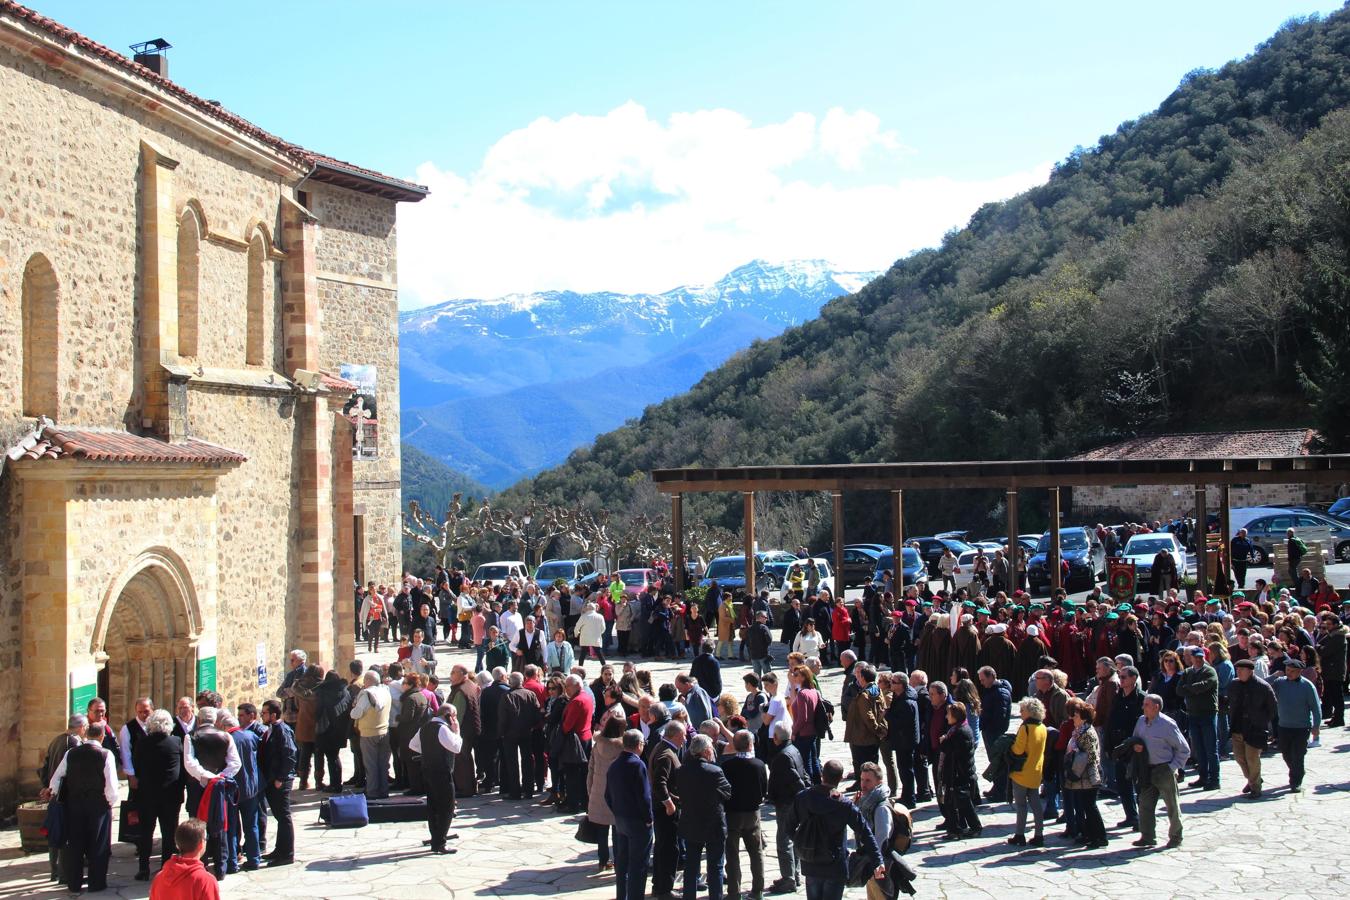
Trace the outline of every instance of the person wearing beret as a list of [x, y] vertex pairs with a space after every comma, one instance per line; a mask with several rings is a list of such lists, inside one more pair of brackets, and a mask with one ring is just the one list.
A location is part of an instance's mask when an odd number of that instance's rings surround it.
[[1260, 799], [1262, 786], [1261, 752], [1269, 743], [1271, 722], [1276, 712], [1276, 698], [1270, 684], [1256, 675], [1256, 663], [1248, 658], [1235, 663], [1236, 675], [1228, 687], [1229, 716], [1234, 755], [1246, 782], [1241, 792], [1250, 799]]

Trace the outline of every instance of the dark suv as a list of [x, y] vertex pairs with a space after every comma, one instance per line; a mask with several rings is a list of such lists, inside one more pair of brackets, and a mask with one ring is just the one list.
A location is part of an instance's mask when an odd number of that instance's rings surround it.
[[[1105, 573], [1106, 561], [1104, 545], [1096, 538], [1094, 530], [1084, 527], [1069, 527], [1060, 530], [1060, 551], [1062, 559], [1069, 564], [1068, 577], [1063, 584], [1067, 591], [1090, 590]], [[1047, 564], [1051, 538], [1050, 532], [1045, 532], [1037, 545], [1037, 551], [1028, 562], [1028, 582], [1033, 593], [1048, 590], [1052, 580]]]

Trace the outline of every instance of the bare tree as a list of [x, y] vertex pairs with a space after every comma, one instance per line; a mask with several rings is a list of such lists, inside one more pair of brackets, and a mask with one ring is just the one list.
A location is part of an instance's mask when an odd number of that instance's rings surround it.
[[558, 507], [531, 503], [519, 511], [494, 508], [485, 502], [482, 513], [484, 530], [509, 538], [515, 542], [522, 560], [535, 567], [542, 563], [544, 554], [553, 539], [565, 533], [566, 529], [560, 522]]
[[467, 546], [483, 534], [486, 505], [473, 512], [467, 512], [461, 493], [456, 492], [453, 496], [443, 517], [438, 518], [422, 508], [416, 500], [409, 501], [408, 513], [402, 517], [402, 531], [408, 537], [431, 548], [438, 563], [445, 568], [450, 568], [453, 555], [464, 550]]
[[777, 547], [788, 549], [809, 546], [812, 538], [828, 517], [830, 509], [828, 494], [823, 492], [758, 492], [755, 497], [756, 537], [761, 547]]
[[606, 511], [594, 512], [584, 509], [564, 509], [557, 509], [557, 522], [562, 534], [577, 544], [583, 554], [588, 558], [593, 558], [602, 550], [612, 548], [613, 542], [612, 530], [609, 523], [609, 515]]

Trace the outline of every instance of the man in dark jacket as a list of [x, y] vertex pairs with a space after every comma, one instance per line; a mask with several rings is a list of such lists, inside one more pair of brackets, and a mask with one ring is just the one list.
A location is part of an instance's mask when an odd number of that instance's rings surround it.
[[398, 715], [391, 728], [391, 750], [401, 761], [401, 769], [404, 781], [402, 785], [395, 784], [410, 794], [421, 794], [425, 792], [423, 782], [420, 758], [411, 750], [410, 742], [433, 712], [429, 707], [427, 696], [421, 693], [417, 674], [410, 673], [404, 679]]
[[1316, 644], [1321, 663], [1324, 705], [1323, 715], [1325, 727], [1343, 727], [1345, 723], [1344, 714], [1344, 698], [1347, 664], [1347, 636], [1350, 632], [1332, 610], [1324, 610], [1320, 615], [1320, 629]]
[[1140, 674], [1136, 666], [1128, 665], [1119, 669], [1119, 687], [1113, 701], [1104, 732], [1105, 739], [1100, 751], [1103, 762], [1111, 758], [1114, 767], [1115, 785], [1126, 818], [1116, 826], [1135, 828], [1138, 824], [1136, 785], [1127, 772], [1129, 760], [1116, 755], [1115, 751], [1131, 738], [1135, 726], [1142, 713], [1143, 693], [1139, 687]]
[[875, 870], [881, 862], [879, 849], [869, 827], [856, 807], [840, 795], [838, 789], [844, 775], [842, 762], [830, 759], [822, 767], [821, 784], [801, 791], [794, 803], [797, 845], [809, 900], [840, 900], [849, 875], [848, 855], [845, 844], [848, 832], [852, 831], [858, 851], [868, 863], [867, 871]]
[[811, 784], [799, 751], [791, 742], [791, 725], [786, 721], [780, 720], [773, 723], [771, 737], [777, 749], [769, 764], [768, 799], [775, 807], [776, 845], [780, 876], [769, 888], [772, 894], [794, 893], [801, 888], [800, 864], [795, 850], [794, 839], [795, 826], [794, 805], [797, 795]]
[[282, 719], [281, 704], [274, 700], [264, 702], [261, 712], [262, 720], [269, 730], [258, 745], [258, 772], [268, 806], [277, 823], [274, 851], [264, 856], [269, 867], [289, 865], [294, 861], [294, 831], [290, 807], [290, 797], [297, 758], [297, 752], [292, 729]]
[[891, 679], [892, 693], [886, 713], [887, 729], [886, 744], [890, 752], [884, 756], [888, 772], [894, 766], [900, 787], [899, 795], [902, 803], [913, 810], [916, 802], [915, 756], [920, 747], [921, 730], [918, 692], [910, 686], [905, 672], [896, 672]]
[[543, 717], [537, 695], [524, 685], [524, 673], [512, 672], [508, 678], [509, 693], [502, 697], [498, 712], [502, 796], [512, 799], [533, 798], [536, 780], [532, 742], [534, 731], [541, 726]]
[[790, 649], [797, 635], [801, 632], [803, 619], [800, 600], [793, 596], [784, 612], [781, 625], [780, 640]]
[[1227, 694], [1233, 752], [1246, 781], [1242, 793], [1255, 800], [1261, 796], [1262, 781], [1261, 772], [1261, 753], [1269, 744], [1271, 723], [1276, 713], [1276, 698], [1273, 690], [1267, 682], [1255, 675], [1255, 662], [1251, 660], [1239, 660], [1235, 665], [1236, 677], [1229, 683]]
[[82, 891], [86, 859], [88, 863], [89, 887], [92, 892], [107, 890], [106, 876], [111, 853], [111, 827], [112, 809], [118, 799], [118, 784], [114, 754], [103, 746], [107, 727], [105, 722], [86, 725], [81, 743], [67, 752], [58, 764], [41, 796], [45, 800], [59, 797], [65, 804], [67, 843], [65, 854], [65, 878], [69, 892], [76, 895]]
[[240, 769], [236, 776], [238, 799], [235, 816], [231, 823], [229, 857], [227, 861], [227, 874], [237, 871], [239, 867], [237, 861], [241, 853], [247, 858], [242, 868], [253, 871], [260, 867], [260, 855], [258, 823], [261, 813], [262, 789], [258, 774], [258, 748], [260, 740], [256, 732], [242, 727], [233, 716], [226, 714], [218, 717], [218, 724], [234, 741], [240, 757]]
[[1219, 781], [1217, 720], [1218, 706], [1218, 676], [1213, 667], [1207, 663], [1203, 647], [1187, 646], [1185, 652], [1190, 666], [1181, 673], [1177, 692], [1184, 700], [1189, 723], [1188, 736], [1197, 767], [1197, 777], [1190, 786], [1210, 790], [1218, 789]]
[[727, 828], [725, 865], [727, 878], [726, 893], [733, 898], [740, 898], [741, 876], [738, 844], [743, 842], [750, 859], [752, 886], [748, 896], [751, 900], [761, 900], [764, 892], [763, 846], [760, 810], [768, 794], [768, 771], [764, 762], [754, 756], [754, 738], [749, 730], [740, 730], [733, 735], [730, 745], [735, 754], [723, 757], [721, 765], [733, 792], [726, 804]]
[[679, 789], [674, 777], [680, 766], [680, 753], [687, 736], [685, 725], [679, 722], [667, 722], [661, 733], [661, 737], [650, 752], [649, 769], [653, 810], [654, 840], [652, 874], [652, 891], [657, 900], [671, 900], [678, 854], [677, 845], [677, 811], [679, 803]]
[[646, 892], [648, 861], [652, 845], [653, 811], [652, 794], [648, 771], [641, 757], [644, 742], [640, 731], [634, 729], [625, 732], [622, 738], [622, 753], [610, 766], [606, 775], [605, 801], [614, 815], [616, 900], [643, 900]]
[[[979, 727], [982, 741], [991, 764], [993, 760], [994, 746], [999, 737], [1007, 733], [1011, 716], [1012, 685], [1006, 680], [998, 678], [995, 670], [988, 665], [977, 670], [980, 684], [980, 709]], [[990, 802], [1008, 802], [1011, 798], [1007, 777], [1002, 775], [985, 796]]]
[[[229, 855], [228, 834], [225, 823], [234, 818], [234, 803], [225, 793], [225, 819], [218, 825], [201, 814], [203, 796], [216, 779], [234, 779], [241, 767], [239, 751], [235, 743], [227, 734], [216, 727], [217, 710], [206, 705], [197, 709], [197, 727], [184, 742], [184, 768], [188, 775], [187, 806], [190, 815], [208, 821], [207, 855], [211, 857], [213, 873], [220, 879], [224, 878], [227, 855]], [[270, 701], [276, 703], [280, 714], [280, 702]]]
[[771, 654], [772, 636], [767, 623], [769, 614], [763, 610], [754, 613], [754, 622], [746, 631], [745, 643], [748, 650], [752, 668], [755, 674], [760, 675], [766, 674], [772, 669]]
[[497, 667], [492, 670], [493, 682], [483, 689], [480, 698], [481, 728], [475, 748], [478, 766], [482, 774], [479, 790], [484, 793], [494, 791], [500, 783], [500, 726], [498, 721], [502, 699], [510, 692], [504, 667]]
[[720, 669], [720, 664], [715, 655], [715, 643], [710, 640], [704, 640], [700, 647], [700, 653], [691, 661], [689, 674], [695, 678], [711, 697], [715, 698], [720, 696], [722, 691], [722, 681]]
[[686, 760], [675, 774], [676, 789], [680, 800], [679, 834], [685, 841], [685, 855], [683, 900], [696, 900], [701, 863], [706, 850], [708, 900], [723, 900], [722, 864], [727, 838], [726, 804], [733, 791], [723, 769], [714, 763], [714, 746], [709, 736], [700, 734], [691, 740]]

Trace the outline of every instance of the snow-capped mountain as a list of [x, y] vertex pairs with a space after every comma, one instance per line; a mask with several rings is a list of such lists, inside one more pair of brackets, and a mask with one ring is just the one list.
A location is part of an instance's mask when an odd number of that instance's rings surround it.
[[399, 315], [404, 439], [491, 486], [499, 487], [564, 459], [568, 452], [638, 413], [647, 405], [689, 388], [705, 373], [756, 339], [771, 337], [816, 316], [825, 302], [857, 290], [879, 273], [842, 271], [819, 259], [778, 264], [752, 261], [712, 284], [679, 287], [657, 294], [546, 292], [452, 301]]

